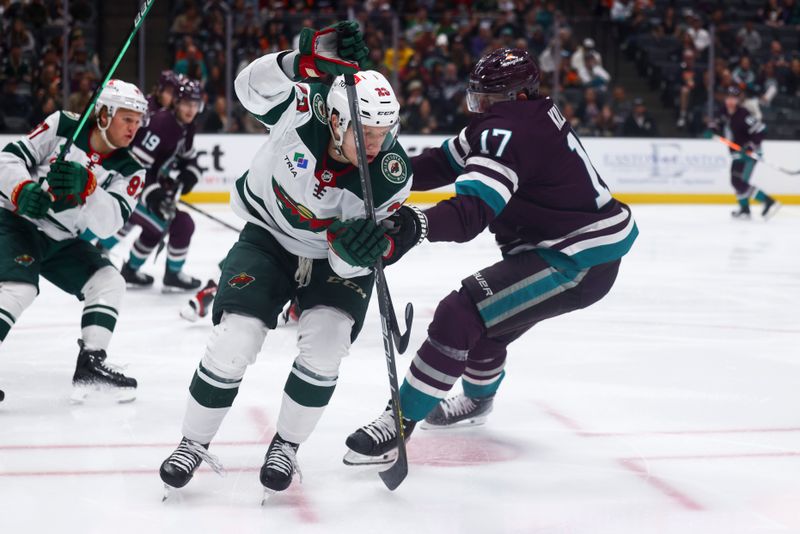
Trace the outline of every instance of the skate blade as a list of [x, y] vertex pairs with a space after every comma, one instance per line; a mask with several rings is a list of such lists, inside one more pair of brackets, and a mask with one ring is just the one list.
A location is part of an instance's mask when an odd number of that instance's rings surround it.
[[776, 202], [773, 206], [771, 210], [763, 217], [764, 222], [771, 220], [775, 215], [782, 207], [782, 203], [778, 202]]
[[441, 425], [430, 423], [426, 420], [421, 423], [420, 428], [426, 430], [443, 430], [468, 427], [484, 425], [488, 418], [487, 414], [473, 418], [466, 419], [449, 425]]
[[189, 304], [183, 307], [180, 311], [180, 317], [192, 323], [196, 322], [200, 318], [195, 308]]
[[349, 449], [343, 458], [343, 464], [350, 466], [384, 465], [393, 463], [397, 458], [398, 454], [396, 449], [379, 456], [373, 456], [363, 455]]
[[269, 499], [273, 496], [279, 492], [276, 491], [268, 488], [264, 488], [264, 492], [263, 493], [261, 502], [261, 506], [265, 506]]
[[99, 386], [74, 386], [73, 391], [70, 397], [70, 403], [78, 405], [84, 403], [90, 396], [100, 398], [109, 398], [120, 404], [133, 402], [136, 398], [136, 388], [114, 388]]

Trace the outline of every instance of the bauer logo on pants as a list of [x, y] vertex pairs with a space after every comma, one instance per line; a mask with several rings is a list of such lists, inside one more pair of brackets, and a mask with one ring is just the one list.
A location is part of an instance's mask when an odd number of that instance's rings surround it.
[[242, 289], [250, 284], [255, 281], [255, 277], [252, 276], [244, 272], [242, 272], [229, 279], [228, 284], [231, 287], [238, 289]]

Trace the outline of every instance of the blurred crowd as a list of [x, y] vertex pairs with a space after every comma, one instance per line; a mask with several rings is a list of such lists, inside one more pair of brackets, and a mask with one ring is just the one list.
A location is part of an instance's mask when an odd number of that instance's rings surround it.
[[[476, 59], [489, 50], [502, 46], [525, 47], [538, 59], [542, 72], [542, 92], [557, 98], [563, 113], [579, 134], [601, 136], [657, 136], [665, 129], [649, 111], [647, 103], [674, 109], [674, 122], [687, 133], [696, 134], [704, 127], [709, 96], [709, 49], [715, 44], [713, 95], [721, 96], [730, 84], [740, 85], [750, 96], [749, 103], [767, 115], [797, 106], [800, 78], [800, 11], [797, 0], [561, 0], [410, 0], [405, 2], [382, 0], [172, 0], [170, 6], [169, 50], [162, 65], [201, 81], [208, 101], [199, 123], [204, 132], [261, 132], [264, 128], [237, 104], [227, 113], [225, 68], [230, 60], [233, 77], [254, 59], [266, 53], [297, 47], [301, 27], [322, 27], [342, 19], [358, 20], [371, 51], [367, 67], [378, 70], [394, 82], [402, 107], [402, 128], [406, 133], [453, 133], [469, 122], [464, 96], [469, 72]], [[70, 77], [68, 102], [61, 102], [60, 78], [64, 36], [60, 0], [0, 0], [3, 103], [0, 112], [0, 128], [20, 130], [19, 124], [33, 125], [52, 109], [82, 110], [100, 76], [94, 45], [97, 0], [70, 0], [73, 26], [67, 44]], [[620, 53], [631, 59], [651, 88], [634, 93], [614, 78]], [[226, 51], [229, 27], [233, 46]]]

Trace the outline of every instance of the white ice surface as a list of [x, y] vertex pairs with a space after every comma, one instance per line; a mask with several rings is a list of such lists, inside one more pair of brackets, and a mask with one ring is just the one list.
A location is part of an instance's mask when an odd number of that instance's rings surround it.
[[[275, 423], [283, 385], [295, 354], [294, 327], [270, 332], [258, 362], [251, 368], [212, 449], [229, 470], [224, 479], [203, 468], [183, 491], [164, 504], [157, 468], [177, 443], [189, 381], [203, 351], [211, 321], [190, 324], [177, 317], [187, 295], [162, 295], [156, 290], [128, 293], [108, 356], [141, 382], [136, 402], [122, 406], [95, 399], [80, 407], [68, 404], [79, 333], [80, 303], [47, 283], [0, 349], [0, 387], [8, 396], [0, 406], [0, 533], [287, 533], [653, 533], [800, 532], [800, 208], [787, 206], [770, 223], [731, 221], [728, 206], [633, 206], [641, 234], [610, 295], [592, 308], [543, 322], [510, 347], [506, 377], [486, 426], [456, 431], [416, 431], [410, 444], [410, 475], [396, 492], [387, 491], [373, 470], [349, 468], [341, 463], [347, 433], [378, 416], [389, 394], [376, 302], [370, 309], [362, 334], [343, 364], [337, 390], [319, 426], [298, 455], [305, 478], [262, 508], [258, 471]], [[398, 361], [401, 378], [439, 300], [458, 285], [459, 280], [500, 257], [486, 233], [468, 245], [425, 244], [387, 272], [396, 307], [412, 300], [416, 310], [411, 350]], [[203, 278], [216, 277], [216, 266], [236, 237], [234, 233], [196, 215], [198, 230], [185, 270]], [[204, 206], [218, 216], [239, 224], [225, 206]], [[144, 269], [161, 278], [163, 255], [157, 268], [149, 262]]]

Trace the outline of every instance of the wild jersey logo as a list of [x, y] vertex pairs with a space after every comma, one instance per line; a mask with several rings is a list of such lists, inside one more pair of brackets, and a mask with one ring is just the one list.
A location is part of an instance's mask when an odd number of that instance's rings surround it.
[[27, 254], [23, 254], [13, 258], [16, 263], [26, 267], [30, 266], [35, 260], [33, 257]]
[[295, 201], [288, 194], [278, 183], [273, 177], [272, 183], [278, 206], [287, 221], [294, 227], [300, 229], [318, 233], [326, 230], [329, 225], [332, 224], [335, 218], [319, 219], [310, 209]]
[[313, 98], [312, 105], [313, 114], [321, 123], [326, 124], [327, 120], [327, 110], [325, 102], [321, 94], [320, 93], [316, 93]]
[[250, 275], [245, 272], [242, 272], [229, 279], [228, 284], [231, 288], [242, 289], [250, 284], [255, 281], [255, 277]]
[[401, 184], [405, 181], [407, 176], [406, 165], [402, 158], [398, 155], [393, 153], [388, 153], [383, 158], [381, 164], [382, 171], [387, 180], [393, 183]]

